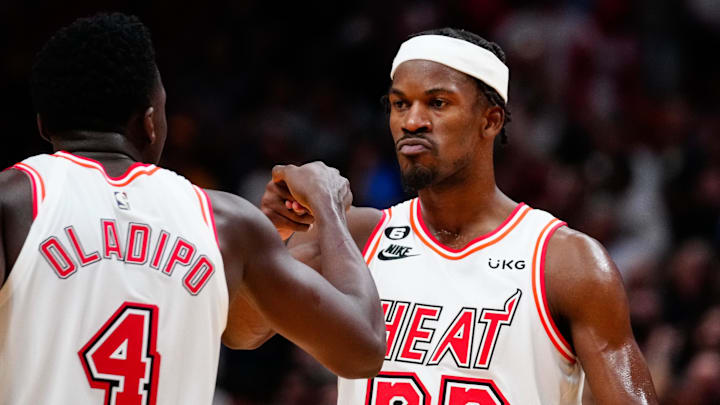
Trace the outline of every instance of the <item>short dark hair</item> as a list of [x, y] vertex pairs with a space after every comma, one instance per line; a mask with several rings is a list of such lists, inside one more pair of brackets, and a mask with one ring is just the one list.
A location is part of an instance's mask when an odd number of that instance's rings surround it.
[[150, 106], [151, 95], [157, 84], [158, 77], [154, 51], [149, 30], [136, 16], [130, 16], [119, 13], [98, 14], [88, 18], [82, 18], [61, 29], [47, 42], [36, 56], [32, 69], [30, 84], [34, 107], [43, 120], [44, 127], [49, 131], [58, 132], [73, 130], [88, 130], [104, 132], [124, 132], [126, 124], [133, 114], [141, 112]]
[[[440, 35], [463, 40], [488, 50], [494, 54], [504, 63], [506, 62], [505, 54], [500, 46], [493, 42], [487, 40], [474, 33], [465, 30], [446, 27], [444, 28], [429, 30], [410, 35], [410, 38], [423, 35]], [[505, 120], [500, 133], [500, 139], [502, 144], [507, 144], [507, 136], [505, 127], [511, 120], [511, 115], [505, 101], [496, 90], [477, 78], [472, 77], [477, 85], [479, 90], [485, 97], [491, 105], [499, 106], [503, 109], [505, 116]]]

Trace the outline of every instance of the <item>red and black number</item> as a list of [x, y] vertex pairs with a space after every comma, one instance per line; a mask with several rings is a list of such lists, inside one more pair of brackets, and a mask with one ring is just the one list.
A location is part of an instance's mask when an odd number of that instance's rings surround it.
[[156, 350], [158, 315], [158, 306], [125, 302], [108, 320], [78, 353], [90, 385], [93, 389], [101, 389], [105, 391], [105, 405], [156, 405], [156, 399], [161, 356]]
[[427, 390], [415, 373], [387, 372], [382, 372], [375, 377], [369, 380], [367, 389], [365, 405], [430, 405], [431, 397]]
[[439, 405], [466, 405], [470, 404], [477, 405], [506, 405], [509, 403], [502, 394], [492, 380], [469, 378], [443, 376], [441, 381]]

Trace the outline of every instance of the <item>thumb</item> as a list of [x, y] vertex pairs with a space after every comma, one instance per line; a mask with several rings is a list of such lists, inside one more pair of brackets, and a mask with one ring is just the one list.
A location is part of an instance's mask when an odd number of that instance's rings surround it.
[[287, 167], [286, 165], [275, 165], [272, 169], [272, 181], [277, 183], [285, 180], [286, 171]]

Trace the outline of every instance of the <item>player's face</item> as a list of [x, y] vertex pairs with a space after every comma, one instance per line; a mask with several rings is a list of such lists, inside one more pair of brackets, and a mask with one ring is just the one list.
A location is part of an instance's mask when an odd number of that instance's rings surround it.
[[438, 63], [422, 60], [412, 60], [403, 63], [397, 68], [389, 94], [390, 110], [390, 126], [403, 179], [407, 188], [417, 190], [446, 181], [456, 180], [462, 182], [462, 174], [471, 169], [482, 137], [482, 108], [476, 84], [470, 76]]

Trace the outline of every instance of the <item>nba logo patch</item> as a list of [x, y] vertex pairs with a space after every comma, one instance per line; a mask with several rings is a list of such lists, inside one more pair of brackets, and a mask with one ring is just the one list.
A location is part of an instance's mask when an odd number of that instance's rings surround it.
[[125, 210], [129, 210], [130, 208], [128, 197], [126, 193], [124, 192], [114, 192], [115, 199], [117, 204], [119, 208]]

